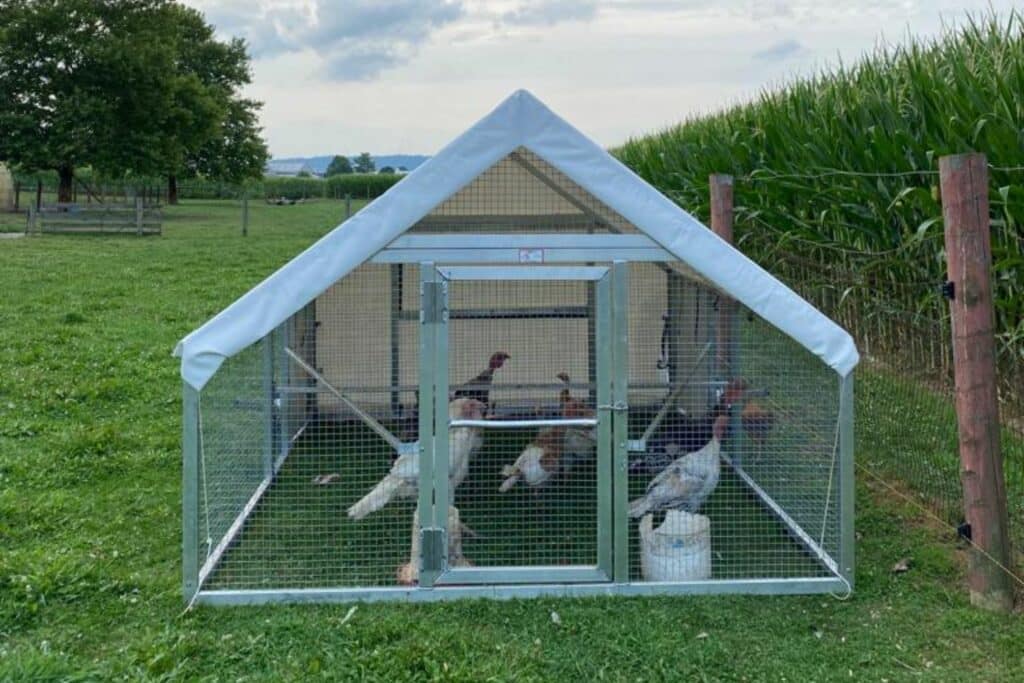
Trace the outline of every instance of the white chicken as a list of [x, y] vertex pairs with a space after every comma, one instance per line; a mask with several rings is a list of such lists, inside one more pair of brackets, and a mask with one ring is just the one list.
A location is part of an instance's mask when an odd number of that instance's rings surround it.
[[[420, 474], [419, 465], [419, 451], [400, 456], [394, 463], [389, 473], [363, 498], [348, 509], [347, 514], [352, 520], [359, 520], [381, 509], [391, 501], [414, 497], [417, 493]], [[467, 476], [470, 459], [483, 443], [481, 429], [474, 427], [460, 427], [449, 430], [449, 490], [452, 494]], [[460, 398], [449, 402], [449, 419], [483, 419], [485, 405], [480, 401], [470, 398]]]
[[712, 439], [700, 450], [686, 454], [676, 459], [650, 482], [644, 495], [630, 503], [629, 514], [630, 518], [638, 518], [652, 511], [671, 509], [681, 509], [694, 514], [716, 488], [720, 474], [720, 450], [721, 440], [727, 429], [729, 417], [723, 414], [714, 421]]
[[547, 483], [561, 469], [565, 442], [565, 429], [560, 427], [550, 427], [541, 430], [520, 454], [513, 465], [507, 465], [502, 468], [501, 474], [505, 479], [499, 488], [499, 492], [506, 492], [521, 481], [531, 487], [540, 486]]
[[[470, 567], [474, 565], [463, 554], [462, 543], [463, 533], [471, 537], [476, 534], [462, 523], [458, 509], [453, 506], [448, 507], [448, 567]], [[422, 562], [420, 534], [419, 513], [417, 509], [413, 517], [410, 557], [409, 562], [402, 564], [397, 570], [397, 582], [402, 585], [414, 585], [418, 582], [420, 566]]]

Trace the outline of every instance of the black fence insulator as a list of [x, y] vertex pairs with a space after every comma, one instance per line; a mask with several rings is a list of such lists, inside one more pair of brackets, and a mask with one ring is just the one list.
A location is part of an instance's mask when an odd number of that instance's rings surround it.
[[955, 283], [947, 280], [943, 282], [940, 286], [940, 292], [943, 297], [947, 300], [951, 301], [955, 299]]

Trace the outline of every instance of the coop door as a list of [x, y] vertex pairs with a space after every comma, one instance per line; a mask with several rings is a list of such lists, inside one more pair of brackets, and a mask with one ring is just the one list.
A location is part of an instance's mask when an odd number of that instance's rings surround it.
[[[432, 472], [421, 471], [422, 481], [432, 485], [432, 495], [420, 497], [421, 519], [432, 519], [432, 526], [423, 525], [424, 562], [421, 583], [448, 584], [586, 582], [610, 581], [613, 574], [613, 434], [624, 414], [615, 410], [612, 371], [616, 348], [613, 269], [606, 267], [425, 267], [423, 313], [425, 327], [422, 391], [433, 385], [433, 439], [423, 447], [432, 449]], [[421, 422], [421, 436], [432, 426]], [[620, 395], [626, 396], [624, 371]]]

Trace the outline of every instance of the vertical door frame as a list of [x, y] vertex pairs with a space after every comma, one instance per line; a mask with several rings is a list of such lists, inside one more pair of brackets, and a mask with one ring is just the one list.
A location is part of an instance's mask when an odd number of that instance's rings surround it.
[[[602, 397], [611, 399], [616, 339], [628, 337], [628, 329], [617, 335], [611, 331], [616, 319], [612, 312], [615, 291], [611, 269], [606, 266], [532, 266], [506, 265], [437, 267], [433, 264], [421, 264], [421, 272], [429, 269], [433, 274], [421, 276], [421, 281], [434, 283], [427, 288], [444, 302], [424, 302], [424, 310], [437, 321], [433, 330], [422, 330], [429, 338], [421, 338], [421, 358], [434, 364], [432, 368], [421, 367], [421, 392], [429, 385], [433, 401], [430, 479], [422, 462], [427, 450], [421, 450], [421, 519], [429, 519], [426, 503], [427, 498], [433, 501], [433, 527], [423, 530], [424, 567], [441, 567], [438, 571], [427, 576], [426, 584], [421, 573], [421, 586], [503, 584], [576, 583], [604, 583], [613, 581], [615, 532], [614, 508], [616, 501], [612, 486], [615, 479], [612, 466], [616, 451], [611, 439], [616, 418], [626, 420], [622, 410], [599, 410], [595, 427], [598, 431], [597, 461], [597, 557], [594, 565], [556, 566], [535, 565], [482, 567], [449, 567], [447, 561], [448, 513], [448, 432], [450, 425], [447, 409], [449, 392], [448, 373], [448, 328], [447, 301], [449, 280], [538, 280], [545, 281], [568, 280], [595, 283], [598, 314], [597, 335], [604, 344], [598, 343], [598, 389], [600, 406]], [[552, 421], [516, 421], [520, 428], [531, 429]], [[427, 552], [442, 552], [443, 560], [426, 559]], [[433, 496], [426, 495], [424, 489], [428, 480], [433, 481]], [[420, 400], [421, 429], [425, 421], [423, 410], [425, 402]], [[440, 315], [430, 311], [436, 308], [444, 309]], [[429, 382], [424, 375], [429, 373], [433, 375]], [[624, 435], [620, 441], [625, 449]]]

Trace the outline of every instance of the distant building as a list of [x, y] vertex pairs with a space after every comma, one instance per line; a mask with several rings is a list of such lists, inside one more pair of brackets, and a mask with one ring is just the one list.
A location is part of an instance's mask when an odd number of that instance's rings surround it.
[[266, 176], [283, 177], [295, 177], [304, 174], [316, 177], [323, 175], [318, 173], [306, 162], [302, 161], [280, 161], [272, 160], [267, 163], [264, 172]]

